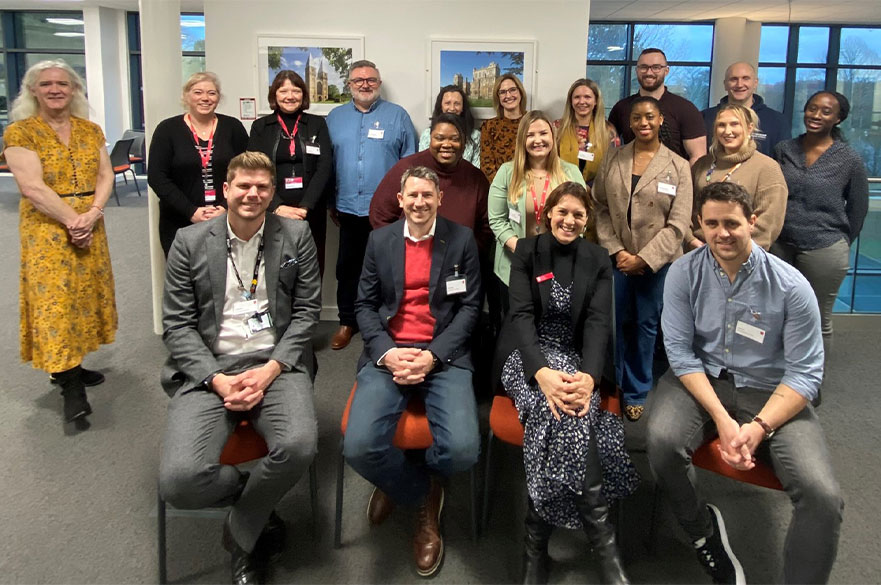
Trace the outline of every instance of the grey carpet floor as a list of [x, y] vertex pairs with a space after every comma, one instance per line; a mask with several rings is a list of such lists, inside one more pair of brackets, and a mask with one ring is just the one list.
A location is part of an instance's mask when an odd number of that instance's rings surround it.
[[[0, 328], [0, 350], [5, 368], [0, 415], [0, 449], [3, 453], [0, 477], [0, 583], [148, 583], [156, 581], [156, 472], [167, 399], [158, 386], [158, 369], [167, 354], [159, 337], [152, 334], [146, 200], [129, 187], [120, 189], [121, 207], [111, 201], [106, 216], [116, 282], [120, 324], [116, 342], [87, 357], [86, 365], [106, 372], [107, 383], [89, 391], [92, 404], [91, 429], [80, 431], [63, 428], [60, 417], [61, 398], [43, 373], [18, 360], [18, 194], [9, 178], [0, 178]], [[352, 382], [361, 343], [357, 337], [350, 347], [337, 353], [327, 347], [335, 324], [323, 322], [316, 337], [320, 370], [315, 386], [320, 435], [318, 460], [319, 508], [313, 523], [306, 481], [301, 481], [281, 503], [280, 512], [290, 528], [286, 553], [271, 575], [272, 583], [418, 583], [411, 564], [409, 538], [413, 512], [400, 509], [385, 525], [370, 530], [363, 514], [371, 487], [348, 468], [346, 474], [342, 549], [332, 548], [335, 482], [339, 444], [339, 419]], [[833, 583], [881, 583], [881, 563], [878, 558], [881, 446], [878, 419], [878, 331], [863, 319], [839, 328], [820, 412], [847, 504]], [[495, 449], [490, 529], [476, 543], [471, 541], [468, 473], [451, 478], [444, 518], [446, 561], [435, 583], [512, 583], [519, 565], [525, 492], [520, 451], [505, 446]], [[665, 506], [659, 506], [655, 543], [647, 544], [653, 492], [641, 449], [642, 423], [628, 425], [628, 439], [634, 448], [634, 459], [646, 481], [624, 505], [622, 544], [633, 583], [708, 583], [690, 547]], [[790, 506], [785, 494], [743, 485], [700, 472], [703, 489], [725, 514], [732, 542], [752, 583], [778, 582]], [[169, 577], [172, 582], [226, 583], [228, 557], [220, 545], [221, 522], [216, 515], [172, 516], [168, 519]], [[560, 530], [552, 537], [553, 583], [598, 582], [583, 534]]]

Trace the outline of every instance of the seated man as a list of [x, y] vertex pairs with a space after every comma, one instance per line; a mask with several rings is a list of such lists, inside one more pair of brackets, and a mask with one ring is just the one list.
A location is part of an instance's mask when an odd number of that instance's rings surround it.
[[[415, 167], [404, 172], [397, 197], [405, 218], [370, 233], [356, 304], [356, 316], [364, 341], [364, 351], [358, 364], [357, 385], [344, 442], [344, 454], [350, 466], [376, 486], [367, 511], [370, 524], [380, 524], [397, 504], [421, 503], [412, 547], [418, 574], [425, 577], [435, 574], [443, 558], [443, 540], [438, 529], [444, 494], [439, 479], [475, 465], [479, 451], [478, 422], [473, 387], [469, 337], [479, 314], [480, 274], [476, 244], [471, 230], [436, 215], [442, 198], [437, 175], [426, 167]], [[399, 418], [413, 395], [423, 400], [434, 444], [426, 450], [424, 465], [416, 463], [392, 444]]]
[[658, 484], [670, 499], [672, 510], [696, 547], [698, 557], [715, 583], [745, 583], [743, 571], [731, 549], [719, 509], [704, 502], [697, 493], [691, 459], [694, 450], [718, 433], [724, 460], [737, 470], [753, 469], [757, 452], [768, 457], [794, 506], [783, 557], [783, 583], [826, 583], [836, 556], [843, 504], [821, 426], [809, 402], [817, 393], [823, 374], [823, 350], [818, 307], [808, 282], [797, 270], [765, 251], [750, 239], [755, 220], [749, 194], [734, 182], [711, 183], [702, 190], [697, 203], [707, 244], [671, 264], [664, 289], [663, 335], [671, 367], [648, 398], [647, 454]]
[[[280, 552], [283, 547], [284, 525], [272, 510], [308, 468], [317, 450], [317, 433], [312, 384], [313, 360], [311, 337], [320, 313], [320, 284], [315, 246], [306, 223], [265, 213], [274, 193], [275, 174], [272, 162], [262, 153], [244, 152], [231, 160], [223, 190], [229, 207], [226, 215], [179, 230], [168, 257], [163, 304], [163, 338], [171, 354], [163, 372], [163, 386], [171, 396], [160, 466], [161, 496], [176, 507], [191, 509], [221, 505], [233, 505], [224, 525], [223, 543], [232, 556], [232, 583], [249, 584], [260, 582], [260, 556]], [[227, 439], [241, 420], [250, 420], [270, 450], [249, 474], [217, 462]]]

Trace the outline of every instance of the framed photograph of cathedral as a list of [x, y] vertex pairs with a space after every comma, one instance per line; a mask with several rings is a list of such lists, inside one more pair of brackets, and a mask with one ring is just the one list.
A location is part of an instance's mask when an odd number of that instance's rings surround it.
[[351, 94], [345, 81], [350, 63], [364, 58], [364, 37], [311, 37], [269, 36], [258, 36], [257, 72], [258, 82], [257, 92], [259, 114], [271, 113], [267, 99], [268, 89], [279, 71], [287, 69], [297, 72], [304, 80], [309, 90], [310, 106], [309, 113], [325, 115], [334, 108], [351, 100]]
[[536, 41], [488, 41], [442, 40], [430, 40], [430, 94], [427, 100], [429, 117], [436, 97], [442, 87], [455, 84], [464, 90], [475, 118], [484, 119], [495, 117], [492, 98], [493, 88], [499, 76], [509, 73], [516, 75], [527, 91], [527, 108], [530, 108], [534, 89]]

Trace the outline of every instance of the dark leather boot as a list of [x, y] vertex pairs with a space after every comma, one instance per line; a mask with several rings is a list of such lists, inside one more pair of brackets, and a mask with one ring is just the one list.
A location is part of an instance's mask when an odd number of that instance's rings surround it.
[[77, 367], [58, 373], [54, 375], [61, 387], [61, 391], [64, 401], [64, 417], [66, 422], [72, 422], [76, 420], [87, 416], [91, 414], [92, 410], [87, 398], [85, 388], [81, 375], [81, 369], [78, 365]]
[[528, 505], [528, 510], [525, 522], [525, 547], [523, 561], [523, 584], [528, 585], [544, 585], [548, 582], [550, 567], [550, 558], [548, 552], [548, 544], [553, 527], [539, 516], [530, 498]]
[[630, 582], [624, 571], [620, 558], [616, 541], [615, 530], [610, 520], [609, 505], [602, 493], [602, 470], [595, 436], [592, 432], [588, 449], [588, 458], [582, 495], [576, 497], [576, 505], [599, 566], [602, 583], [609, 585], [629, 585]]

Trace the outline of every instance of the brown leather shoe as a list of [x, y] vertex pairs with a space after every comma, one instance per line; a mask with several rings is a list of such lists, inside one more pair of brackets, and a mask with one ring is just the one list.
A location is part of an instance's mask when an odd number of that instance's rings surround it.
[[382, 524], [391, 514], [395, 508], [395, 503], [390, 497], [377, 488], [374, 488], [368, 503], [367, 511], [367, 515], [370, 525], [376, 526]]
[[341, 325], [336, 333], [333, 337], [331, 343], [331, 348], [334, 350], [339, 350], [345, 348], [350, 342], [355, 332], [354, 328], [350, 326]]
[[443, 559], [444, 551], [443, 538], [440, 533], [439, 523], [444, 501], [444, 491], [438, 479], [432, 478], [429, 492], [426, 497], [418, 512], [416, 529], [413, 539], [413, 550], [417, 573], [422, 577], [430, 577], [436, 573]]

